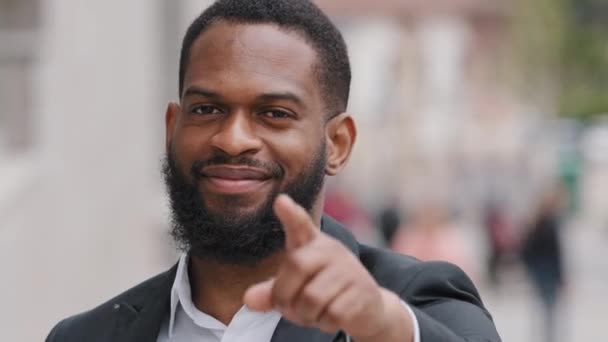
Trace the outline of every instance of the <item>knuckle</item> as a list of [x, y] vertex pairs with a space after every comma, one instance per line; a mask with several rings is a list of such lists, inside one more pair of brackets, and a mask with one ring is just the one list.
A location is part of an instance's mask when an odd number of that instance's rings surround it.
[[319, 324], [319, 329], [327, 333], [332, 334], [339, 330], [339, 326], [329, 319], [323, 319]]
[[305, 247], [300, 250], [296, 251], [288, 256], [289, 261], [288, 266], [292, 270], [297, 272], [306, 273], [312, 272], [315, 268], [318, 263], [318, 257], [315, 256], [314, 250], [308, 247]]
[[291, 272], [304, 272], [306, 271], [308, 267], [305, 259], [301, 257], [299, 253], [293, 253], [287, 257], [287, 270]]
[[287, 305], [288, 303], [288, 299], [287, 299], [285, 291], [282, 286], [276, 286], [274, 290], [271, 293], [271, 301], [276, 305], [283, 306], [283, 307]]
[[271, 294], [271, 299], [272, 303], [274, 303], [278, 305], [285, 305], [283, 297], [280, 295], [279, 291], [273, 291]]
[[357, 316], [362, 312], [365, 307], [364, 302], [362, 301], [356, 301], [354, 302], [353, 302], [351, 307], [349, 311], [345, 314], [349, 317], [347, 318], [352, 318]]
[[317, 292], [314, 288], [308, 287], [302, 290], [301, 299], [303, 304], [308, 307], [312, 307], [317, 306], [320, 302], [320, 298]]
[[341, 322], [341, 318], [343, 315], [343, 309], [335, 305], [330, 305], [330, 306], [327, 310], [326, 316], [326, 320], [332, 324], [335, 325], [339, 326]]

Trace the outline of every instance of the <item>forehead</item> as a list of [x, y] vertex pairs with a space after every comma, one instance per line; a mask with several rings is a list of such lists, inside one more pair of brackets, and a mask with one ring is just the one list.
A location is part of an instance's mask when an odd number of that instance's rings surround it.
[[232, 88], [234, 90], [253, 92], [282, 91], [290, 91], [302, 96], [318, 98], [317, 89], [317, 80], [314, 69], [317, 58], [316, 52], [304, 39], [300, 34], [282, 29], [273, 24], [238, 24], [225, 21], [220, 21], [213, 24], [197, 38], [191, 49], [190, 56], [184, 79], [184, 90], [191, 86]]

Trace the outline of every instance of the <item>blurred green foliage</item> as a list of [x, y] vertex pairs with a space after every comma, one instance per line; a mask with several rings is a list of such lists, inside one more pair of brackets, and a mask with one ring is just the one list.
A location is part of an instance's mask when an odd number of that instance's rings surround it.
[[514, 42], [519, 64], [523, 71], [519, 88], [526, 94], [536, 96], [548, 95], [557, 100], [556, 110], [563, 116], [586, 120], [608, 112], [608, 0], [520, 0], [513, 22]]
[[560, 108], [561, 114], [586, 119], [599, 114], [608, 113], [608, 0], [568, 0], [564, 7], [567, 30], [564, 31], [564, 42], [562, 46], [562, 68], [561, 72], [562, 88], [560, 99]]

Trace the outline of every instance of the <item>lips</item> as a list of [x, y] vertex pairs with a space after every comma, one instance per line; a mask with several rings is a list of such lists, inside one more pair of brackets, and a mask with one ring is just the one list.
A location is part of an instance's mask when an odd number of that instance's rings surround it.
[[250, 192], [254, 191], [264, 184], [271, 178], [269, 174], [262, 170], [248, 167], [213, 166], [205, 168], [202, 173], [204, 185], [211, 191], [226, 194], [236, 194]]
[[203, 170], [202, 174], [206, 177], [218, 178], [230, 180], [264, 180], [270, 178], [268, 174], [262, 170], [252, 168], [240, 167], [221, 167], [209, 167]]

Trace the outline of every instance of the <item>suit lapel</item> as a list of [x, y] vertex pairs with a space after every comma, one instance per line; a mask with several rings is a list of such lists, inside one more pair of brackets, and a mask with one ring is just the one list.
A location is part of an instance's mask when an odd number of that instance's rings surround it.
[[[304, 328], [296, 325], [285, 319], [281, 319], [278, 324], [272, 337], [271, 342], [323, 342], [342, 341], [345, 336], [343, 333], [333, 334], [334, 335], [327, 334], [318, 329], [312, 328]], [[324, 215], [321, 222], [321, 230], [325, 233], [333, 237], [341, 242], [348, 248], [358, 257], [359, 253], [357, 240], [347, 230], [329, 216]]]
[[359, 244], [352, 234], [343, 226], [328, 215], [323, 215], [321, 222], [321, 231], [331, 236], [339, 241], [343, 244], [349, 249], [359, 258]]
[[156, 341], [159, 332], [164, 319], [168, 316], [170, 304], [170, 293], [175, 277], [177, 265], [168, 271], [162, 274], [147, 290], [137, 297], [129, 298], [125, 302], [117, 303], [114, 307], [118, 313], [118, 318], [116, 336], [116, 341], [133, 342], [145, 342]]

